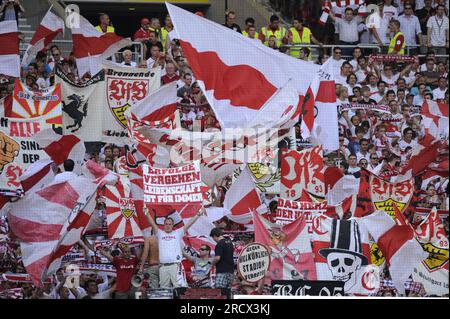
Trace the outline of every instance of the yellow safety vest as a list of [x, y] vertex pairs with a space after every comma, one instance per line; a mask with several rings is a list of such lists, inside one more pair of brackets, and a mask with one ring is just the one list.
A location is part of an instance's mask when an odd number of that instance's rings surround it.
[[275, 36], [276, 40], [277, 47], [280, 47], [282, 43], [282, 39], [285, 38], [286, 34], [286, 29], [283, 27], [282, 27], [275, 31], [275, 32], [270, 29], [266, 28], [268, 27], [264, 27], [261, 29], [261, 33], [264, 35], [265, 39], [264, 45], [268, 46], [268, 41], [270, 37], [271, 36]]
[[[391, 40], [389, 46], [388, 54], [390, 54], [394, 53], [394, 50], [396, 46], [398, 39], [398, 37], [402, 36], [404, 38], [404, 34], [399, 31], [400, 32], [397, 32]], [[406, 54], [405, 53], [405, 48], [406, 44], [405, 43], [405, 38], [403, 41], [402, 47], [397, 54], [402, 55]]]
[[[299, 32], [295, 27], [291, 27], [290, 30], [292, 34], [292, 43], [293, 45], [306, 43], [309, 44], [311, 43], [311, 32], [309, 28], [305, 27], [303, 27], [301, 38]], [[300, 49], [302, 48], [291, 48], [289, 53], [292, 57], [299, 58], [300, 54]], [[309, 59], [311, 59], [312, 55], [311, 48], [309, 48], [310, 50]]]
[[[249, 35], [247, 31], [243, 30], [242, 33], [245, 37], [249, 37]], [[257, 32], [255, 32], [255, 39], [258, 39], [259, 37], [259, 33]]]
[[166, 45], [167, 39], [169, 32], [166, 28], [167, 27], [162, 27], [161, 30], [161, 39], [165, 53], [167, 50]]
[[[107, 30], [106, 33], [115, 33], [115, 28], [112, 26], [107, 26]], [[99, 25], [97, 26], [96, 27], [96, 28], [98, 31], [103, 33], [103, 31], [100, 25]]]

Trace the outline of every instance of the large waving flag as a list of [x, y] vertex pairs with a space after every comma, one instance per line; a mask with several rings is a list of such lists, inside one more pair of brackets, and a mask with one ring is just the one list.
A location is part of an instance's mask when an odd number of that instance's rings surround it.
[[[223, 128], [247, 127], [277, 91], [285, 87], [290, 79], [299, 96], [299, 103], [293, 106], [292, 118], [296, 119], [302, 116], [303, 137], [307, 137], [312, 130], [314, 122], [314, 97], [309, 87], [310, 83], [318, 70], [319, 66], [296, 59], [280, 53], [229, 29], [218, 24], [188, 12], [173, 5], [166, 3], [170, 15], [175, 27], [175, 37], [178, 38], [195, 76], [199, 83]], [[276, 124], [278, 119], [273, 114], [272, 120]], [[284, 108], [289, 109], [290, 101]]]
[[252, 212], [256, 210], [260, 213], [264, 213], [267, 209], [261, 200], [252, 178], [247, 167], [246, 167], [229, 189], [226, 194], [224, 202], [224, 208], [228, 209], [232, 214], [227, 216], [231, 220], [237, 223], [244, 224], [249, 224], [252, 220]]
[[396, 288], [401, 294], [405, 294], [404, 284], [413, 272], [414, 268], [418, 266], [427, 256], [414, 235], [414, 231], [411, 226], [407, 224], [402, 214], [394, 203], [395, 219], [391, 218], [385, 211], [377, 210], [369, 215], [359, 219], [360, 223], [365, 226], [378, 245], [388, 265], [391, 277]]
[[[49, 275], [55, 272], [60, 266], [62, 257], [77, 243], [88, 224], [96, 205], [95, 197], [97, 189], [104, 179], [110, 179], [110, 173], [106, 170], [101, 170], [96, 163], [89, 161], [86, 170], [92, 172], [83, 176], [78, 176], [72, 180], [61, 183], [52, 183], [34, 192], [30, 192], [17, 202], [12, 203], [8, 218], [13, 233], [20, 241], [24, 265], [36, 285], [41, 286], [42, 281]], [[97, 174], [103, 172], [102, 177]], [[117, 180], [111, 180], [112, 184]]]
[[297, 279], [316, 280], [316, 271], [314, 263], [314, 256], [311, 245], [310, 236], [305, 218], [299, 218], [295, 221], [287, 225], [283, 226], [273, 224], [257, 213], [253, 213], [253, 220], [255, 232], [255, 242], [266, 245], [270, 249], [271, 261], [268, 277], [273, 280], [293, 280]]
[[13, 77], [20, 77], [20, 66], [19, 43], [17, 23], [15, 20], [9, 20], [0, 22], [0, 74], [1, 74]]
[[30, 193], [18, 201], [12, 204], [12, 208], [8, 216], [13, 233], [20, 240], [24, 265], [36, 284], [39, 285], [46, 268], [50, 263], [52, 252], [56, 248], [63, 233], [65, 232], [64, 225], [86, 206], [89, 200], [95, 193], [97, 188], [96, 185], [84, 177], [81, 176], [69, 181], [62, 183], [51, 184], [44, 188], [33, 193]]
[[74, 171], [79, 174], [81, 171], [81, 166], [84, 162], [84, 158], [86, 151], [84, 143], [75, 135], [60, 135], [55, 133], [53, 129], [46, 129], [35, 135], [35, 139], [54, 162], [57, 165], [61, 165], [66, 159], [72, 159], [75, 163], [75, 167]]
[[163, 86], [158, 90], [145, 98], [130, 108], [131, 115], [134, 119], [151, 126], [155, 126], [168, 121], [171, 116], [173, 116], [177, 108], [177, 103], [179, 99], [177, 96], [177, 85], [175, 81], [171, 83]]
[[336, 97], [335, 82], [333, 77], [333, 70], [331, 64], [333, 59], [329, 59], [321, 67], [319, 72], [315, 76], [311, 84], [311, 89], [314, 95], [316, 112], [317, 112], [314, 122], [314, 127], [312, 133], [313, 142], [317, 145], [322, 143], [324, 150], [333, 151], [339, 149], [339, 138], [338, 117]]
[[45, 49], [53, 40], [56, 36], [64, 30], [64, 21], [58, 16], [49, 10], [44, 17], [42, 21], [30, 42], [29, 46], [22, 59], [22, 66], [26, 66], [30, 63], [37, 53]]
[[368, 265], [370, 265], [370, 255], [369, 234], [366, 228], [356, 219], [343, 220], [331, 218], [316, 213], [313, 217], [312, 238], [314, 256], [318, 280], [337, 280], [344, 281], [344, 292], [348, 294], [360, 294], [367, 295], [376, 292], [376, 287], [368, 285], [369, 281], [364, 279], [369, 273]]
[[[422, 122], [424, 126], [426, 135], [424, 140], [427, 141], [433, 138], [436, 139], [448, 138], [449, 132], [449, 105], [429, 100], [425, 100], [421, 108]], [[421, 142], [422, 144], [426, 144], [426, 142]]]
[[130, 39], [125, 39], [113, 33], [102, 33], [95, 29], [95, 27], [90, 24], [88, 20], [81, 16], [80, 17], [80, 26], [72, 26], [71, 31], [72, 31], [73, 49], [74, 55], [76, 59], [78, 70], [81, 77], [88, 73], [92, 76], [98, 73], [101, 69], [101, 60], [109, 57], [125, 46], [131, 46], [132, 43]]
[[53, 180], [55, 175], [53, 169], [54, 164], [52, 160], [48, 159], [41, 159], [27, 168], [23, 175], [19, 177], [24, 193], [35, 191], [41, 189], [45, 186], [51, 184]]

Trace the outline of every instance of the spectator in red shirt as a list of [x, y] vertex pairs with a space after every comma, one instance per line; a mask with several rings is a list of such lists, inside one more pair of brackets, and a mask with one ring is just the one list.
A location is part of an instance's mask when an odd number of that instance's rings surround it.
[[153, 32], [150, 27], [150, 21], [148, 18], [144, 18], [142, 19], [141, 20], [141, 27], [135, 32], [133, 36], [133, 40], [137, 42], [142, 42], [144, 46], [144, 53], [147, 53], [151, 46], [151, 33]]
[[162, 85], [168, 84], [176, 81], [180, 80], [180, 76], [176, 73], [176, 67], [173, 62], [168, 62], [166, 65], [166, 74], [163, 76], [161, 78]]
[[121, 245], [121, 252], [120, 256], [113, 257], [108, 251], [104, 250], [101, 251], [104, 256], [113, 264], [116, 269], [117, 273], [116, 282], [115, 299], [135, 299], [135, 294], [136, 289], [132, 286], [131, 281], [132, 277], [139, 268], [138, 266], [139, 262], [138, 258], [131, 253], [131, 249], [126, 245]]

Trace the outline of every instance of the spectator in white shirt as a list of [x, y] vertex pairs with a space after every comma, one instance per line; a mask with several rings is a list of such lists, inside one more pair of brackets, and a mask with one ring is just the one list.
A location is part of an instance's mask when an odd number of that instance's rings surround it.
[[356, 74], [358, 83], [360, 83], [366, 80], [367, 76], [372, 72], [372, 67], [371, 69], [368, 65], [367, 58], [363, 56], [362, 56], [358, 58], [358, 62], [357, 69], [355, 73]]
[[378, 83], [379, 79], [375, 73], [369, 73], [367, 81], [368, 82], [368, 86], [370, 90], [371, 94], [371, 96], [377, 93], [378, 91]]
[[391, 19], [395, 19], [397, 20], [398, 15], [398, 11], [396, 7], [392, 5], [393, 0], [384, 0], [384, 4], [383, 13], [389, 20], [390, 21]]
[[388, 45], [390, 40], [388, 35], [389, 31], [388, 29], [390, 18], [388, 15], [384, 14], [384, 4], [382, 0], [378, 5], [379, 9], [379, 21], [378, 19], [374, 21], [374, 23], [370, 25], [369, 30], [372, 34], [372, 43], [377, 43], [379, 46]]
[[332, 72], [335, 77], [339, 75], [340, 73], [341, 67], [344, 62], [346, 62], [346, 60], [344, 59], [342, 59], [342, 49], [339, 47], [335, 47], [333, 50], [332, 60], [331, 63]]
[[69, 159], [68, 159], [63, 162], [64, 172], [57, 174], [54, 179], [54, 183], [60, 183], [65, 182], [77, 177], [77, 175], [73, 172], [75, 164], [73, 160]]
[[[405, 42], [407, 46], [413, 46], [417, 45], [416, 36], [419, 41], [419, 45], [422, 46], [422, 40], [420, 23], [418, 18], [413, 13], [412, 6], [409, 2], [405, 6], [405, 13], [398, 18], [398, 20], [400, 23], [400, 31], [404, 34], [405, 38]], [[414, 47], [413, 51], [409, 50], [411, 55], [417, 54], [418, 50]]]
[[[342, 45], [356, 45], [359, 43], [358, 22], [359, 17], [355, 17], [352, 8], [345, 8], [345, 17], [341, 19], [336, 18], [330, 11], [330, 16], [335, 22], [339, 29], [339, 43]], [[352, 48], [344, 48], [342, 50], [344, 55], [351, 55]]]
[[132, 54], [131, 50], [126, 50], [122, 52], [123, 57], [123, 61], [120, 65], [127, 67], [136, 67], [136, 62], [132, 61]]
[[418, 89], [419, 93], [418, 94], [414, 96], [413, 103], [415, 105], [421, 106], [423, 103], [424, 99], [424, 95], [426, 92], [426, 88], [427, 90], [426, 84], [422, 84], [424, 83], [420, 84], [419, 83]]
[[354, 73], [350, 73], [347, 77], [346, 83], [343, 85], [346, 86], [348, 88], [349, 92], [353, 92], [354, 87], [355, 88], [359, 88], [362, 87], [358, 84], [357, 83], [357, 78], [355, 74]]
[[378, 103], [385, 97], [386, 91], [386, 82], [382, 81], [379, 81], [377, 85], [378, 91], [378, 92], [372, 95], [371, 98], [372, 99], [376, 101]]
[[353, 68], [353, 72], [356, 72], [358, 68], [358, 58], [362, 56], [362, 53], [361, 48], [357, 47], [353, 49], [353, 59], [349, 61]]
[[369, 146], [369, 140], [365, 138], [362, 138], [359, 143], [360, 145], [360, 149], [356, 154], [357, 158], [357, 162], [359, 163], [361, 159], [366, 159], [368, 162], [370, 159], [370, 154], [368, 150]]
[[360, 171], [361, 170], [359, 166], [358, 168], [357, 161], [357, 156], [353, 154], [351, 154], [348, 158], [348, 162], [349, 166], [346, 171], [346, 174], [349, 175], [353, 174]]
[[403, 137], [399, 142], [399, 146], [401, 151], [403, 152], [407, 147], [411, 147], [413, 150], [417, 144], [416, 140], [415, 142], [416, 134], [413, 129], [408, 127], [403, 130]]
[[[350, 75], [352, 71], [352, 67], [350, 63], [348, 62], [344, 62], [341, 67], [341, 69], [339, 75], [335, 77], [335, 83], [341, 84], [342, 85], [346, 85], [348, 76]], [[351, 92], [351, 90], [348, 91]]]
[[174, 230], [174, 220], [170, 217], [166, 217], [164, 223], [164, 229], [161, 231], [146, 207], [144, 208], [144, 212], [152, 228], [154, 234], [158, 240], [160, 269], [159, 267], [160, 288], [175, 288], [179, 286], [177, 278], [178, 271], [183, 257], [182, 250], [182, 245], [183, 237], [191, 226], [196, 222], [203, 213], [203, 209], [197, 213], [198, 214], [181, 228]]
[[443, 77], [440, 77], [438, 81], [438, 87], [432, 91], [434, 101], [435, 100], [443, 100], [445, 97], [445, 93], [448, 89], [448, 82], [447, 78]]
[[427, 47], [435, 47], [437, 54], [446, 54], [446, 50], [449, 46], [449, 19], [444, 15], [445, 11], [445, 6], [439, 4], [436, 9], [436, 14], [428, 19], [427, 24]]

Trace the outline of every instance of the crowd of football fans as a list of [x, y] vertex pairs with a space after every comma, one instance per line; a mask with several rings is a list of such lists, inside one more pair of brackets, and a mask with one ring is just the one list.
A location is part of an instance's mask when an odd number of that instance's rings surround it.
[[[419, 113], [424, 101], [431, 100], [448, 105], [448, 79], [449, 61], [447, 57], [449, 40], [448, 1], [402, 1], [366, 1], [377, 4], [382, 24], [371, 27], [358, 14], [357, 7], [334, 7], [324, 27], [325, 31], [315, 35], [321, 10], [308, 11], [306, 6], [296, 7], [301, 18], [291, 17], [292, 27], [284, 28], [278, 15], [272, 15], [269, 26], [256, 26], [254, 18], [247, 18], [243, 27], [235, 23], [239, 12], [227, 11], [225, 26], [274, 49], [310, 63], [323, 64], [331, 58], [335, 80], [338, 105], [358, 104], [366, 106], [359, 109], [339, 110], [339, 151], [325, 153], [324, 165], [337, 167], [345, 174], [354, 174], [364, 168], [388, 179], [397, 175], [410, 159], [412, 151], [426, 132]], [[145, 56], [133, 55], [133, 47], [115, 54], [114, 61], [125, 67], [153, 68], [159, 65], [163, 69], [161, 84], [177, 82], [182, 127], [189, 130], [211, 130], [221, 128], [195, 78], [178, 40], [170, 38], [169, 33], [174, 29], [170, 17], [166, 16], [162, 22], [157, 16], [150, 19], [143, 17], [137, 31], [132, 35], [133, 41], [142, 42]], [[50, 282], [40, 289], [27, 282], [18, 283], [0, 276], [0, 298], [72, 299], [91, 298], [113, 298], [132, 288], [131, 280], [133, 272], [112, 277], [105, 274], [81, 274], [79, 288], [72, 288], [62, 267]], [[74, 82], [81, 82], [94, 75], [78, 74], [75, 59], [72, 54], [64, 57], [58, 45], [52, 44], [47, 50], [38, 54], [32, 63], [22, 69], [21, 79], [32, 90], [44, 89], [54, 84], [54, 67], [60, 67]], [[123, 245], [120, 252], [116, 250], [106, 251], [95, 249], [95, 240], [105, 239], [106, 216], [104, 203], [99, 200], [93, 221], [97, 226], [71, 253], [81, 253], [85, 262], [109, 263], [105, 256], [120, 259], [131, 253], [139, 257], [143, 253], [140, 245]], [[0, 219], [0, 273], [26, 274], [20, 256], [20, 246], [11, 236], [6, 217]], [[437, 175], [423, 182], [418, 176], [415, 180], [421, 191], [418, 206], [428, 208], [449, 209], [448, 196], [448, 178]], [[195, 286], [193, 276], [215, 277], [210, 267], [211, 247], [204, 243], [199, 251], [193, 253], [185, 267], [189, 285]], [[120, 173], [119, 159], [126, 153], [123, 147], [107, 144], [86, 155], [86, 159], [92, 159], [107, 168]], [[241, 225], [232, 222], [225, 217], [216, 223], [233, 242], [235, 258], [244, 245], [253, 240], [252, 234]], [[233, 283], [234, 292], [245, 294], [270, 293], [266, 285], [243, 282], [236, 276]], [[0, 20], [16, 19], [26, 11], [17, 1], [4, 1], [0, 11]], [[12, 93], [15, 79], [0, 75], [0, 99]], [[102, 13], [97, 28], [101, 32], [116, 32], [107, 13]], [[386, 53], [398, 56], [407, 56], [407, 52], [414, 53], [414, 59], [386, 61], [374, 58], [375, 54]], [[384, 288], [378, 295], [395, 296], [395, 290], [390, 288], [388, 270], [383, 273]], [[227, 180], [218, 188], [215, 206], [220, 207], [231, 180]], [[426, 296], [422, 286], [411, 281], [408, 290], [409, 296]], [[309, 146], [310, 141], [302, 138], [300, 128], [296, 127], [296, 145], [299, 150]], [[273, 215], [276, 210], [276, 196], [266, 196], [265, 200]], [[376, 110], [380, 105], [389, 107], [388, 114]], [[300, 1], [284, 1], [284, 6], [296, 6]], [[282, 8], [281, 1], [271, 1], [275, 8]], [[368, 48], [365, 44], [375, 44], [379, 49]], [[448, 146], [441, 154], [443, 158], [448, 155]], [[143, 291], [146, 284], [132, 291]], [[444, 222], [448, 237], [448, 218]], [[414, 223], [419, 224], [421, 219], [413, 219]], [[405, 37], [398, 40], [399, 32]], [[133, 270], [139, 267], [135, 262]], [[206, 287], [213, 287], [207, 282]]]

